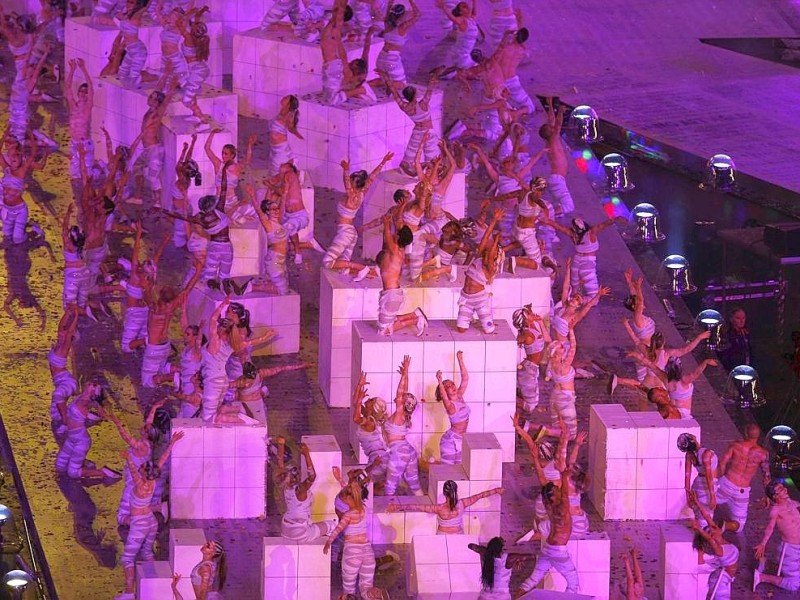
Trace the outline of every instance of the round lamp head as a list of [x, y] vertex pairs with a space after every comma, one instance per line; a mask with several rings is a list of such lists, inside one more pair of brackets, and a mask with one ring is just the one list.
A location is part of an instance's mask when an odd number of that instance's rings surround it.
[[618, 193], [628, 191], [636, 187], [630, 180], [627, 160], [620, 154], [612, 153], [605, 156], [601, 162], [606, 178], [606, 190], [612, 193]]
[[705, 190], [713, 190], [728, 191], [734, 187], [736, 174], [735, 169], [735, 164], [732, 158], [725, 154], [715, 154], [707, 162], [704, 180], [700, 187]]
[[13, 590], [24, 590], [33, 580], [32, 576], [23, 570], [12, 570], [5, 574], [3, 580], [6, 586]]
[[706, 342], [708, 350], [716, 351], [722, 349], [723, 344], [722, 337], [722, 327], [724, 320], [722, 316], [718, 311], [712, 309], [708, 309], [701, 312], [696, 316], [696, 321], [702, 330], [710, 332], [711, 336]]
[[659, 218], [659, 211], [654, 205], [647, 203], [640, 203], [633, 208], [630, 219], [631, 225], [624, 234], [626, 238], [646, 243], [653, 243], [662, 241], [667, 237], [660, 231]]
[[791, 468], [796, 467], [798, 463], [798, 458], [791, 456], [792, 447], [797, 443], [797, 434], [791, 427], [784, 425], [779, 425], [774, 427], [767, 433], [766, 440], [766, 445], [772, 454], [771, 466], [774, 472], [781, 476], [785, 476]]
[[598, 132], [598, 126], [599, 120], [596, 112], [590, 106], [582, 105], [574, 108], [571, 113], [569, 119], [569, 128], [577, 139], [585, 143], [591, 143], [599, 141], [601, 139]]
[[740, 408], [745, 409], [762, 406], [767, 402], [760, 390], [759, 377], [757, 371], [748, 365], [739, 365], [730, 371], [726, 386], [726, 392], [732, 401], [738, 404]]
[[0, 528], [12, 518], [12, 514], [10, 510], [7, 506], [0, 504]]
[[695, 292], [698, 288], [692, 283], [690, 265], [686, 258], [677, 254], [673, 254], [667, 256], [662, 262], [656, 281], [656, 286], [660, 291], [676, 295], [685, 295]]

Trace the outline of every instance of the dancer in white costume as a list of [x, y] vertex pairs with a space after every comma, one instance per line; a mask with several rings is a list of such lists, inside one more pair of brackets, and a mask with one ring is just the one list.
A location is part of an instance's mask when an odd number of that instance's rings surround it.
[[800, 588], [800, 502], [790, 498], [787, 488], [780, 480], [772, 479], [765, 488], [765, 493], [771, 504], [769, 519], [760, 543], [755, 548], [755, 557], [759, 560], [763, 560], [765, 556], [766, 546], [776, 526], [781, 536], [782, 568], [777, 575], [764, 574], [759, 568], [754, 573], [753, 590], [761, 583], [768, 583], [787, 590], [797, 592]]
[[[143, 173], [144, 179], [148, 182], [151, 195], [151, 201], [154, 206], [160, 206], [162, 183], [161, 179], [164, 163], [164, 149], [162, 137], [162, 122], [169, 105], [169, 101], [177, 88], [177, 80], [173, 79], [166, 94], [155, 90], [149, 94], [147, 102], [149, 108], [142, 119], [141, 136], [141, 141], [143, 148], [134, 168]], [[142, 177], [137, 177], [137, 196], [142, 194]]]
[[513, 312], [512, 323], [518, 332], [517, 343], [525, 352], [525, 357], [517, 368], [517, 412], [523, 428], [526, 422], [530, 422], [534, 411], [539, 403], [539, 385], [540, 365], [544, 356], [545, 345], [552, 341], [549, 333], [541, 317], [532, 311], [532, 306], [528, 305]]
[[130, 498], [130, 525], [121, 560], [125, 575], [125, 593], [115, 598], [119, 600], [134, 600], [134, 575], [136, 558], [140, 553], [144, 561], [154, 561], [153, 545], [158, 531], [158, 523], [153, 512], [153, 502], [158, 480], [175, 444], [183, 438], [184, 432], [178, 431], [172, 434], [169, 444], [157, 462], [149, 461], [137, 467], [128, 449], [122, 452], [122, 456], [125, 458], [133, 480], [133, 488]]
[[511, 600], [512, 596], [510, 591], [512, 571], [520, 568], [523, 562], [531, 558], [533, 554], [525, 552], [505, 553], [505, 540], [501, 537], [494, 537], [484, 546], [472, 543], [468, 544], [469, 549], [479, 554], [481, 558], [481, 590], [477, 600]]
[[[151, 459], [153, 453], [152, 444], [158, 436], [158, 432], [152, 427], [156, 411], [166, 403], [166, 399], [162, 399], [153, 403], [150, 408], [146, 419], [139, 431], [139, 436], [135, 437], [129, 433], [117, 415], [110, 410], [106, 409], [106, 418], [114, 424], [120, 436], [128, 446], [129, 458], [137, 469]], [[131, 495], [133, 491], [133, 479], [131, 470], [127, 462], [123, 471], [124, 485], [117, 513], [117, 521], [119, 525], [128, 525], [130, 517], [131, 501]], [[160, 504], [160, 498], [156, 498], [155, 502]]]
[[456, 325], [459, 332], [467, 332], [474, 313], [477, 315], [484, 333], [493, 333], [495, 328], [489, 294], [487, 288], [493, 281], [503, 262], [504, 258], [500, 245], [500, 236], [493, 235], [493, 231], [498, 222], [503, 218], [506, 212], [499, 208], [494, 214], [476, 252], [476, 256], [468, 266], [465, 275], [465, 282], [458, 301], [459, 307]]
[[103, 399], [103, 389], [98, 379], [93, 379], [85, 383], [82, 390], [73, 400], [67, 410], [65, 424], [67, 428], [67, 436], [56, 456], [55, 467], [56, 473], [67, 474], [71, 479], [88, 478], [121, 478], [120, 474], [106, 467], [99, 469], [89, 465], [86, 458], [91, 447], [92, 441], [87, 429], [88, 425], [101, 421], [105, 415], [102, 405]]
[[547, 122], [540, 127], [539, 134], [546, 144], [551, 172], [548, 178], [548, 188], [556, 209], [556, 216], [568, 215], [574, 211], [575, 206], [565, 180], [568, 169], [568, 160], [561, 134], [566, 107], [562, 104], [556, 113], [553, 108], [553, 98], [547, 98]]
[[117, 74], [122, 85], [128, 88], [140, 88], [143, 82], [143, 71], [146, 65], [148, 52], [147, 47], [139, 38], [139, 29], [147, 7], [128, 0], [126, 11], [118, 15], [118, 24], [120, 31], [121, 41], [120, 45], [124, 53], [120, 63]]
[[529, 94], [523, 87], [517, 72], [520, 64], [530, 55], [525, 45], [529, 37], [529, 32], [527, 28], [521, 28], [511, 33], [505, 33], [502, 43], [493, 56], [488, 60], [500, 69], [504, 82], [504, 87], [508, 90], [510, 103], [514, 109], [528, 108], [527, 114], [532, 115], [535, 111], [535, 105]]
[[408, 442], [407, 437], [412, 417], [417, 405], [417, 398], [412, 394], [408, 393], [408, 379], [411, 357], [405, 356], [398, 370], [400, 377], [395, 398], [395, 410], [384, 424], [384, 430], [389, 448], [389, 460], [385, 491], [386, 495], [395, 495], [401, 479], [404, 479], [411, 493], [418, 496], [425, 495], [422, 491], [419, 479], [418, 454], [414, 447]]
[[[643, 281], [643, 276], [634, 281], [632, 269], [628, 268], [625, 272], [625, 280], [629, 290], [629, 296], [624, 300], [623, 305], [633, 313], [633, 317], [629, 333], [633, 332], [634, 343], [638, 344], [642, 344], [646, 347], [650, 346], [652, 338], [655, 332], [655, 323], [653, 319], [644, 314], [645, 306], [644, 295], [642, 291]], [[637, 364], [636, 369], [636, 378], [640, 383], [644, 382], [647, 375], [647, 370], [644, 366]]]
[[278, 175], [282, 165], [293, 160], [294, 157], [288, 139], [289, 132], [300, 140], [304, 139], [297, 129], [300, 114], [298, 97], [289, 94], [281, 99], [279, 112], [269, 125], [269, 144], [270, 150], [268, 160], [268, 172], [270, 176]]
[[66, 308], [59, 322], [58, 328], [57, 339], [48, 354], [48, 363], [54, 388], [51, 397], [50, 415], [54, 425], [56, 435], [60, 435], [66, 432], [67, 406], [67, 400], [78, 391], [78, 382], [68, 368], [68, 362], [73, 343], [77, 336], [78, 312], [77, 306], [73, 304]]
[[[220, 128], [214, 128], [207, 138], [204, 147], [206, 155], [213, 165], [215, 174], [215, 181], [217, 188], [217, 195], [221, 197], [224, 202], [224, 212], [235, 220], [239, 202], [237, 190], [240, 181], [244, 176], [246, 168], [251, 164], [253, 147], [255, 140], [255, 136], [251, 135], [248, 140], [248, 144], [244, 160], [240, 162], [237, 158], [238, 151], [235, 145], [229, 143], [222, 146], [221, 156], [217, 156], [212, 148], [214, 137], [224, 131]], [[227, 179], [225, 194], [222, 196], [222, 173], [225, 169]], [[243, 205], [247, 204], [247, 214], [255, 214], [249, 210], [249, 203], [242, 201]]]
[[540, 533], [536, 535], [541, 541], [541, 551], [537, 556], [536, 564], [532, 574], [520, 585], [520, 592], [526, 593], [537, 586], [552, 567], [565, 578], [567, 583], [566, 592], [570, 594], [578, 594], [579, 578], [574, 564], [567, 550], [567, 546], [573, 531], [571, 510], [568, 492], [568, 471], [564, 470], [561, 474], [561, 485], [557, 486], [553, 483], [549, 483], [542, 488], [541, 494], [549, 519], [540, 523]]
[[188, 78], [188, 65], [182, 49], [183, 31], [186, 26], [186, 17], [177, 10], [173, 9], [162, 13], [161, 20], [162, 29], [160, 33], [161, 55], [161, 74], [168, 74], [178, 80], [179, 87], [184, 88]]
[[520, 10], [515, 13], [512, 0], [490, 0], [492, 10], [489, 23], [489, 35], [493, 51], [498, 49], [508, 32], [515, 32], [521, 28], [520, 22], [521, 14]]
[[[701, 447], [696, 437], [689, 433], [683, 433], [678, 438], [677, 444], [680, 451], [685, 452], [685, 478], [684, 487], [688, 498], [690, 493], [694, 492], [697, 502], [703, 506], [707, 512], [713, 514], [717, 504], [716, 493], [718, 486], [717, 476], [718, 464], [718, 458], [715, 452], [708, 448]], [[694, 518], [704, 527], [708, 525], [701, 511], [697, 510]], [[691, 482], [691, 474], [695, 468], [698, 476]]]
[[407, 174], [413, 176], [417, 175], [415, 165], [420, 150], [424, 149], [424, 161], [432, 161], [440, 156], [439, 136], [434, 130], [431, 112], [429, 106], [432, 95], [435, 89], [436, 75], [432, 75], [422, 98], [418, 99], [418, 89], [413, 86], [407, 86], [402, 89], [402, 95], [395, 89], [386, 73], [379, 72], [390, 93], [400, 108], [413, 122], [414, 126], [402, 160], [399, 167]]
[[210, 72], [208, 61], [210, 54], [210, 39], [207, 25], [201, 20], [203, 12], [201, 8], [187, 24], [185, 20], [180, 22], [183, 39], [183, 53], [187, 67], [187, 75], [183, 87], [182, 103], [191, 110], [194, 117], [205, 123], [210, 122], [211, 116], [202, 112], [198, 104], [197, 97], [204, 83], [209, 76]]
[[550, 402], [551, 423], [553, 428], [561, 427], [560, 418], [564, 421], [568, 429], [570, 439], [574, 439], [577, 434], [576, 394], [574, 381], [576, 372], [572, 364], [576, 355], [577, 347], [574, 330], [570, 329], [568, 333], [568, 346], [557, 341], [552, 342], [549, 348], [549, 357], [548, 372], [554, 384]]
[[574, 245], [575, 253], [572, 259], [570, 273], [570, 285], [573, 293], [580, 293], [587, 296], [594, 296], [600, 290], [597, 275], [597, 253], [600, 247], [597, 236], [600, 232], [614, 224], [627, 223], [625, 217], [609, 218], [609, 219], [594, 225], [589, 224], [580, 218], [574, 218], [569, 229], [549, 218], [543, 218], [542, 222], [554, 228], [567, 236]]
[[82, 312], [86, 309], [90, 291], [92, 287], [92, 278], [84, 256], [84, 250], [86, 235], [77, 225], [70, 226], [72, 214], [75, 206], [72, 202], [67, 209], [66, 215], [62, 224], [62, 236], [64, 264], [63, 309], [75, 304]]
[[131, 353], [138, 347], [144, 344], [147, 334], [147, 328], [149, 309], [145, 297], [152, 292], [156, 277], [158, 260], [166, 244], [162, 244], [159, 250], [153, 258], [140, 262], [139, 257], [141, 246], [142, 228], [141, 221], [136, 222], [136, 232], [130, 264], [131, 264], [130, 275], [125, 289], [126, 301], [121, 340], [121, 352], [126, 353]]
[[455, 40], [451, 48], [448, 63], [452, 66], [462, 69], [473, 67], [476, 63], [471, 59], [471, 54], [476, 45], [479, 35], [479, 29], [477, 21], [477, 2], [473, 0], [471, 5], [465, 1], [458, 2], [452, 9], [448, 8], [444, 0], [437, 0], [436, 4], [443, 12], [447, 19], [451, 20], [456, 35]]
[[357, 427], [356, 433], [359, 444], [361, 448], [367, 456], [369, 463], [375, 465], [371, 473], [376, 485], [383, 485], [388, 465], [388, 450], [383, 433], [383, 424], [387, 418], [385, 401], [377, 397], [368, 398], [367, 389], [366, 373], [361, 372], [359, 380], [355, 387], [352, 398], [353, 420]]
[[335, 521], [331, 520], [316, 522], [311, 522], [311, 507], [313, 500], [311, 489], [316, 479], [316, 474], [308, 447], [302, 442], [299, 446], [299, 450], [305, 461], [307, 475], [305, 479], [301, 479], [298, 467], [293, 465], [289, 466], [285, 465], [285, 439], [280, 435], [277, 439], [277, 464], [273, 478], [275, 483], [282, 492], [285, 505], [285, 510], [281, 522], [281, 536], [297, 542], [309, 542], [330, 535], [335, 526]]
[[420, 512], [437, 514], [437, 534], [464, 534], [464, 514], [465, 510], [481, 500], [497, 494], [503, 494], [504, 489], [500, 487], [489, 489], [462, 499], [458, 495], [458, 484], [452, 480], [446, 480], [443, 486], [443, 493], [446, 501], [435, 504], [404, 504], [391, 501], [387, 509], [388, 513], [397, 512]]
[[389, 600], [389, 594], [374, 586], [374, 579], [376, 563], [374, 551], [367, 534], [370, 516], [363, 503], [361, 485], [356, 481], [349, 485], [345, 498], [350, 508], [343, 515], [337, 527], [330, 533], [323, 549], [324, 554], [329, 554], [332, 543], [340, 534], [344, 532], [344, 545], [342, 559], [342, 580], [343, 594], [339, 596], [339, 600], [348, 600], [356, 597], [357, 588], [362, 600], [377, 599]]
[[726, 517], [730, 517], [733, 521], [733, 529], [738, 532], [742, 532], [747, 521], [751, 482], [760, 469], [762, 476], [762, 482], [765, 486], [771, 478], [769, 458], [770, 454], [758, 441], [761, 434], [761, 428], [753, 422], [746, 426], [744, 439], [730, 444], [720, 460], [717, 500], [718, 507], [726, 504], [727, 512]]
[[25, 187], [25, 182], [35, 165], [38, 146], [36, 138], [32, 136], [30, 154], [25, 156], [23, 143], [10, 143], [10, 150], [7, 155], [0, 152], [0, 166], [3, 172], [3, 177], [0, 181], [2, 188], [0, 195], [0, 213], [2, 220], [3, 242], [8, 243], [20, 244], [27, 239], [26, 228], [28, 221], [28, 207], [23, 195]]
[[[393, 157], [393, 153], [388, 153], [371, 173], [361, 170], [349, 174], [350, 160], [341, 160], [346, 197], [343, 202], [339, 202], [336, 207], [338, 216], [335, 236], [324, 256], [322, 262], [325, 267], [331, 269], [346, 269], [350, 270], [354, 268], [350, 261], [357, 242], [358, 235], [354, 224], [354, 220], [363, 203], [365, 195], [381, 170]], [[363, 269], [363, 265], [357, 265], [357, 271]]]
[[[81, 173], [78, 163], [79, 158], [78, 147], [83, 146], [86, 169], [90, 169], [94, 161], [94, 147], [90, 132], [92, 107], [93, 109], [94, 90], [91, 77], [89, 74], [83, 59], [72, 59], [69, 63], [65, 85], [65, 95], [69, 106], [70, 144], [71, 159], [70, 164], [70, 178], [77, 179], [81, 177]], [[80, 68], [84, 77], [84, 82], [79, 85], [77, 95], [73, 94], [73, 80], [76, 68]]]
[[695, 532], [694, 548], [698, 550], [700, 555], [698, 559], [699, 568], [706, 573], [711, 572], [708, 582], [708, 594], [706, 598], [720, 600], [731, 600], [731, 587], [738, 569], [739, 550], [735, 545], [727, 541], [723, 536], [726, 526], [720, 527], [713, 519], [711, 514], [701, 505], [697, 502], [695, 492], [689, 492], [689, 507], [700, 512], [708, 525], [703, 527], [698, 520], [693, 521], [692, 526]]
[[393, 89], [397, 91], [401, 90], [407, 86], [407, 77], [401, 54], [408, 40], [408, 34], [422, 14], [414, 0], [409, 0], [410, 14], [406, 11], [406, 7], [402, 4], [395, 4], [394, 0], [390, 0], [386, 20], [386, 27], [384, 31], [384, 43], [377, 57], [375, 67], [376, 72], [386, 74], [384, 80]]
[[335, 106], [343, 103], [349, 98], [359, 98], [373, 104], [376, 100], [375, 95], [370, 85], [365, 81], [368, 71], [369, 51], [372, 35], [372, 29], [367, 34], [361, 58], [348, 62], [347, 54], [342, 41], [345, 9], [347, 5], [347, 0], [334, 0], [332, 18], [321, 31], [320, 44], [323, 61], [323, 88], [322, 93], [324, 102]]
[[256, 213], [267, 238], [267, 250], [263, 258], [263, 267], [266, 275], [265, 279], [254, 280], [251, 289], [255, 291], [262, 291], [283, 296], [289, 292], [288, 274], [286, 268], [286, 257], [288, 249], [288, 234], [281, 222], [281, 205], [278, 199], [273, 200], [267, 199], [263, 200], [259, 208], [255, 196], [255, 188], [250, 184], [246, 184], [245, 192]]
[[464, 398], [469, 381], [469, 377], [463, 356], [463, 352], [459, 350], [456, 354], [460, 372], [460, 382], [457, 389], [453, 381], [443, 379], [442, 371], [437, 371], [436, 375], [437, 379], [436, 400], [443, 403], [450, 422], [450, 428], [445, 432], [440, 440], [440, 462], [444, 464], [462, 464], [462, 451], [463, 437], [467, 432], [471, 410]]
[[[221, 542], [217, 540], [210, 540], [200, 548], [202, 561], [193, 567], [190, 576], [190, 580], [196, 599], [215, 600], [221, 600], [222, 596], [216, 590], [222, 590], [227, 577], [227, 562], [225, 550]], [[172, 586], [174, 600], [184, 600], [178, 589], [178, 584], [182, 576], [176, 573], [173, 577]]]

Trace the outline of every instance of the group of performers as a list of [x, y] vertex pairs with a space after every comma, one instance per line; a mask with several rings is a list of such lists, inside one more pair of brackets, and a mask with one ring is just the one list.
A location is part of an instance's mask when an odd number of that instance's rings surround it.
[[[566, 578], [568, 592], [579, 591], [579, 576], [566, 548], [571, 536], [589, 531], [589, 520], [580, 503], [589, 481], [578, 459], [588, 434], [578, 428], [576, 405], [578, 325], [611, 290], [598, 282], [597, 258], [602, 232], [615, 224], [614, 218], [593, 224], [578, 216], [565, 180], [570, 159], [561, 137], [565, 108], [546, 100], [539, 149], [531, 132], [536, 107], [516, 72], [526, 58], [529, 33], [510, 0], [492, 0], [488, 43], [479, 49], [478, 2], [438, 1], [443, 29], [453, 32], [447, 63], [428, 75], [424, 85], [411, 84], [402, 56], [422, 12], [415, 1], [320, 1], [276, 0], [262, 21], [264, 31], [283, 31], [320, 46], [323, 62], [323, 101], [332, 105], [377, 103], [376, 90], [388, 95], [415, 125], [399, 167], [414, 185], [394, 193], [395, 205], [381, 218], [357, 227], [367, 192], [394, 157], [388, 152], [372, 171], [351, 170], [347, 156], [340, 162], [345, 192], [337, 202], [335, 235], [326, 249], [299, 236], [310, 224], [291, 147], [302, 115], [298, 95], [286, 95], [264, 135], [251, 135], [243, 156], [235, 145], [215, 143], [221, 131], [199, 107], [198, 96], [209, 73], [208, 7], [190, 0], [98, 0], [91, 17], [95, 23], [120, 29], [102, 73], [90, 73], [82, 59], [69, 60], [63, 84], [70, 137], [70, 178], [75, 197], [62, 218], [63, 312], [48, 360], [53, 384], [50, 413], [59, 449], [54, 468], [62, 477], [125, 479], [117, 518], [124, 536], [125, 591], [119, 598], [133, 598], [135, 561], [151, 560], [171, 450], [182, 437], [162, 425], [169, 416], [199, 417], [209, 424], [265, 423], [266, 380], [280, 372], [306, 368], [305, 363], [260, 369], [252, 359], [253, 350], [276, 337], [272, 329], [255, 336], [251, 315], [241, 300], [252, 294], [286, 295], [290, 288], [289, 264], [302, 265], [304, 250], [322, 252], [322, 268], [382, 280], [376, 329], [386, 336], [407, 327], [424, 336], [429, 321], [420, 307], [402, 314], [407, 286], [444, 277], [453, 284], [463, 274], [456, 325], [464, 333], [476, 322], [486, 334], [495, 331], [490, 295], [492, 282], [502, 273], [541, 269], [559, 285], [560, 297], [547, 315], [523, 305], [512, 316], [524, 357], [517, 370], [517, 409], [512, 426], [529, 451], [541, 490], [532, 506], [537, 527], [519, 540], [541, 540], [539, 552], [513, 548], [500, 537], [470, 547], [482, 557], [481, 599], [510, 598], [534, 588], [553, 567]], [[388, 593], [375, 586], [375, 566], [392, 558], [376, 557], [369, 540], [366, 500], [370, 483], [377, 493], [421, 495], [419, 456], [407, 433], [420, 399], [407, 391], [411, 358], [403, 358], [394, 399], [369, 396], [366, 372], [353, 387], [352, 413], [359, 443], [369, 461], [368, 467], [335, 474], [343, 486], [334, 504], [339, 521], [311, 521], [312, 487], [317, 476], [307, 447], [275, 437], [272, 478], [284, 504], [280, 535], [296, 542], [326, 538], [326, 554], [341, 536], [342, 598], [386, 598]], [[753, 426], [720, 457], [687, 434], [679, 442], [686, 455], [686, 490], [702, 559], [711, 570], [715, 599], [729, 598], [740, 550], [723, 533], [742, 531], [747, 519], [750, 484], [760, 469], [771, 507], [769, 526], [754, 553], [760, 560], [776, 526], [784, 544], [781, 576], [755, 571], [755, 583], [800, 590], [800, 516], [784, 485], [770, 478], [767, 451], [759, 444], [760, 430]], [[42, 169], [58, 143], [31, 125], [31, 105], [49, 98], [38, 86], [54, 65], [53, 51], [63, 39], [64, 2], [43, 0], [40, 21], [0, 12], [0, 32], [14, 57], [15, 73], [9, 99], [9, 122], [1, 151], [3, 244], [8, 257], [17, 248], [50, 247], [40, 226], [30, 221], [24, 192], [32, 171]], [[714, 360], [706, 359], [693, 371], [683, 371], [680, 361], [708, 336], [703, 333], [682, 348], [667, 348], [652, 318], [646, 315], [642, 280], [625, 273], [631, 319], [624, 322], [637, 368], [635, 378], [609, 374], [609, 392], [621, 385], [636, 390], [642, 411], [652, 405], [666, 419], [691, 418], [694, 382]], [[110, 406], [104, 378], [69, 368], [79, 331], [109, 316], [108, 298], [121, 298], [124, 306], [119, 353], [139, 363], [138, 383], [143, 396], [158, 392], [137, 435], [130, 434]], [[106, 162], [96, 159], [91, 125], [94, 91], [100, 78], [116, 77], [123, 86], [150, 90], [140, 132], [130, 145], [115, 146], [106, 132]], [[189, 190], [199, 177], [194, 134], [175, 165], [165, 165], [161, 128], [168, 106], [177, 96], [207, 135], [203, 150], [214, 168], [216, 193], [193, 199]], [[438, 462], [461, 464], [462, 441], [470, 422], [469, 366], [457, 350], [458, 384], [437, 372], [436, 395], [451, 425], [441, 439]], [[393, 502], [388, 510], [434, 512], [440, 535], [464, 533], [464, 510], [503, 487], [460, 498], [456, 482], [445, 482], [444, 502], [432, 504]], [[256, 222], [265, 232], [264, 275], [245, 281], [230, 278], [235, 255], [230, 229]], [[482, 97], [440, 137], [433, 125], [430, 102], [437, 86], [471, 86], [478, 82]], [[443, 208], [457, 171], [471, 172], [493, 187], [474, 216], [455, 218]], [[90, 425], [111, 421], [126, 444], [124, 474], [89, 461]], [[213, 539], [201, 548], [203, 558], [190, 575], [196, 598], [206, 598], [225, 583], [225, 549]], [[206, 321], [192, 322], [189, 295], [205, 288], [223, 291], [224, 298]], [[146, 70], [148, 48], [138, 36], [141, 25], [161, 25], [161, 72]], [[360, 230], [382, 227], [383, 247], [376, 257], [353, 260]], [[637, 551], [625, 553], [627, 598], [645, 597]], [[45, 314], [32, 294], [10, 285], [4, 309], [21, 326], [14, 304]], [[253, 146], [260, 141], [269, 147], [266, 179], [253, 177]], [[185, 258], [179, 285], [161, 267], [166, 249]], [[511, 592], [511, 572], [536, 557], [533, 573]], [[170, 327], [179, 312], [183, 347], [175, 356]], [[575, 250], [560, 265], [553, 250], [563, 236]], [[541, 377], [551, 382], [547, 416], [539, 409]], [[170, 226], [161, 240], [143, 221], [153, 216]], [[348, 61], [344, 43], [363, 43], [362, 57]], [[381, 37], [374, 78], [370, 78], [369, 49]], [[121, 235], [134, 239], [130, 252], [111, 252]], [[129, 206], [135, 197], [148, 209], [133, 219]], [[546, 156], [547, 176], [533, 175], [534, 166]], [[293, 459], [304, 457], [305, 478]], [[725, 519], [714, 517], [725, 506]]]

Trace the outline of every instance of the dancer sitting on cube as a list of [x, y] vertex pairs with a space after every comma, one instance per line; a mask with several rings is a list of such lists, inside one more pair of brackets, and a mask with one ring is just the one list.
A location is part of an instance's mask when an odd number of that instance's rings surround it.
[[310, 542], [321, 537], [329, 536], [334, 530], [336, 522], [332, 520], [327, 520], [316, 522], [311, 522], [311, 508], [313, 501], [313, 495], [311, 488], [316, 479], [316, 475], [309, 448], [303, 442], [299, 446], [299, 450], [304, 459], [306, 467], [306, 478], [301, 480], [299, 467], [294, 465], [287, 465], [286, 440], [280, 435], [277, 439], [277, 465], [272, 478], [282, 493], [286, 508], [281, 521], [281, 536], [297, 542]]
[[371, 44], [372, 30], [366, 36], [362, 57], [348, 62], [347, 54], [342, 41], [345, 8], [347, 7], [347, 0], [335, 0], [331, 19], [321, 31], [320, 45], [323, 61], [323, 93], [322, 98], [325, 103], [335, 106], [343, 103], [350, 98], [357, 98], [373, 104], [377, 99], [371, 87], [366, 81], [368, 71], [369, 49]]
[[398, 91], [406, 87], [407, 83], [407, 77], [401, 54], [403, 48], [408, 40], [408, 34], [421, 15], [420, 11], [414, 0], [409, 0], [410, 14], [404, 5], [390, 0], [388, 5], [383, 36], [385, 40], [376, 60], [376, 72], [386, 74], [384, 82], [388, 82], [389, 87]]
[[379, 296], [378, 321], [378, 328], [381, 333], [388, 336], [406, 327], [415, 326], [417, 337], [421, 336], [429, 324], [421, 309], [417, 308], [413, 311], [402, 315], [398, 314], [403, 304], [405, 297], [404, 291], [400, 284], [401, 272], [405, 256], [405, 248], [414, 240], [411, 232], [407, 226], [402, 227], [396, 235], [391, 234], [391, 220], [390, 216], [384, 216], [383, 247], [376, 258], [382, 285], [382, 289]]
[[193, 117], [206, 124], [211, 121], [210, 115], [203, 113], [198, 104], [197, 97], [204, 83], [209, 76], [210, 72], [208, 61], [210, 54], [210, 39], [207, 26], [202, 20], [202, 15], [209, 7], [204, 7], [198, 11], [192, 11], [190, 19], [179, 21], [183, 38], [183, 53], [187, 67], [187, 73], [183, 88], [182, 104], [191, 110]]

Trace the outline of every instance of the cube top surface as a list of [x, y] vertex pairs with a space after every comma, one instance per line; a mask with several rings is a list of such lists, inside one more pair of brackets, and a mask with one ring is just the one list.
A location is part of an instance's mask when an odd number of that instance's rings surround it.
[[495, 434], [490, 432], [468, 432], [464, 437], [463, 442], [464, 446], [474, 450], [481, 450], [488, 449], [501, 450], [502, 448]]
[[[242, 36], [259, 39], [296, 46], [301, 46], [319, 48], [320, 46], [319, 42], [310, 42], [299, 39], [291, 32], [278, 30], [272, 31], [265, 31], [260, 28], [256, 28], [236, 34]], [[360, 50], [364, 45], [354, 42], [342, 40], [346, 50]]]
[[503, 342], [510, 341], [516, 343], [516, 337], [508, 324], [505, 320], [494, 320], [496, 330], [490, 334], [485, 333], [481, 330], [473, 327], [466, 333], [471, 335], [467, 336], [456, 329], [456, 320], [429, 320], [428, 328], [422, 336], [418, 337], [413, 329], [404, 329], [387, 336], [379, 333], [376, 328], [374, 322], [364, 321], [353, 321], [353, 333], [366, 343], [375, 342], [421, 342], [425, 343], [436, 342], [444, 342], [475, 341], [482, 340], [486, 342]]

